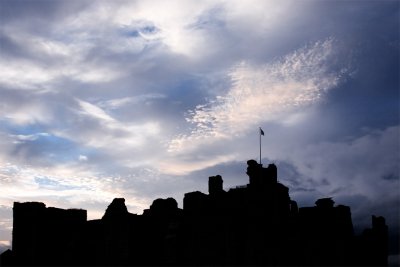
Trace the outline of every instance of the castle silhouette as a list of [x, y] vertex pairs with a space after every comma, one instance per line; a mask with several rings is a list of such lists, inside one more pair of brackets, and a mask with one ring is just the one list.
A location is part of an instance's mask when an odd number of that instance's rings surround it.
[[289, 188], [277, 181], [277, 167], [272, 163], [265, 168], [253, 160], [249, 160], [247, 170], [250, 183], [224, 191], [222, 177], [218, 175], [209, 177], [207, 194], [197, 191], [184, 194], [183, 209], [178, 208], [176, 200], [172, 198], [154, 200], [151, 206], [140, 215], [128, 213], [124, 198], [115, 198], [108, 207], [102, 219], [88, 221], [86, 210], [52, 208], [38, 202], [14, 203], [13, 212], [13, 248], [1, 254], [1, 262], [3, 266], [21, 265], [26, 266], [38, 265], [97, 266], [117, 265], [133, 266], [224, 265], [297, 266], [387, 266], [387, 253], [388, 231], [384, 218], [372, 216], [372, 227], [366, 230], [359, 236], [354, 235], [350, 207], [342, 205], [334, 206], [334, 202], [330, 197], [317, 200], [314, 207], [298, 208], [297, 203], [289, 198]]

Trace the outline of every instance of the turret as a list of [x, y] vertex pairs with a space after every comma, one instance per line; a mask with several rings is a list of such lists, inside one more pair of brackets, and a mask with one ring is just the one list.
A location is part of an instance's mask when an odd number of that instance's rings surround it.
[[215, 175], [217, 176], [213, 176], [209, 177], [208, 187], [209, 195], [215, 195], [219, 194], [223, 192], [223, 181], [221, 176], [219, 175]]
[[262, 164], [258, 164], [255, 160], [251, 160], [247, 161], [248, 166], [247, 168], [247, 172], [246, 172], [249, 177], [249, 182], [250, 186], [255, 187], [263, 186], [267, 185], [276, 184], [277, 182], [277, 168], [275, 164], [269, 164], [267, 168], [262, 168]]
[[114, 198], [112, 202], [107, 208], [105, 213], [102, 218], [103, 220], [116, 219], [124, 218], [129, 214], [127, 208], [125, 204], [125, 199], [123, 198]]

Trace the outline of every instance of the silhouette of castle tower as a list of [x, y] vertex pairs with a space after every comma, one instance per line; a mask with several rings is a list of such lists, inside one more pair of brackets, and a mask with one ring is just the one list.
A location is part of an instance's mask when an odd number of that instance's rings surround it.
[[219, 175], [215, 176], [213, 176], [209, 177], [208, 187], [209, 195], [217, 195], [222, 193], [223, 191], [223, 181], [221, 176]]

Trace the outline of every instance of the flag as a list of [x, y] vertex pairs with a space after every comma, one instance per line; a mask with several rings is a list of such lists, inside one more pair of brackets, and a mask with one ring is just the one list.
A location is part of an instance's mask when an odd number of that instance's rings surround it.
[[261, 128], [260, 126], [260, 134], [263, 135], [264, 135], [264, 132]]

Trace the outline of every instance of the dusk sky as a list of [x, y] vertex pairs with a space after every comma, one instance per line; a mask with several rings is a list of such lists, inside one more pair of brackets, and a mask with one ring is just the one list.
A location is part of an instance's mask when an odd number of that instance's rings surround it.
[[332, 197], [335, 203], [351, 206], [354, 225], [361, 228], [370, 226], [372, 214], [386, 217], [392, 236], [399, 236], [399, 148], [399, 1], [269, 1], [263, 0], [161, 1], [0, 0], [0, 243], [3, 248], [11, 244], [13, 202], [39, 201], [54, 207], [87, 209], [89, 219], [99, 219], [114, 197], [124, 197], [130, 212], [140, 214], [157, 198], [175, 197], [181, 208], [184, 193], [198, 190], [207, 193], [208, 177], [219, 174], [223, 177], [225, 189], [247, 183], [246, 160], [259, 160], [259, 126], [266, 132], [262, 139], [262, 161], [264, 165], [274, 162], [278, 168], [278, 180], [289, 187], [290, 196], [301, 206], [313, 206], [317, 198]]

